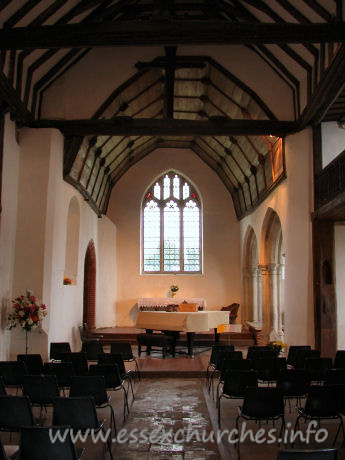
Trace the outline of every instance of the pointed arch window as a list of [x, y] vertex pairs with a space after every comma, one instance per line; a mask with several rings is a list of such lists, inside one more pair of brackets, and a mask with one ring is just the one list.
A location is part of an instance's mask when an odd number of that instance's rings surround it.
[[201, 203], [197, 192], [191, 184], [180, 174], [171, 171], [164, 174], [147, 189], [142, 204], [142, 273], [201, 273], [202, 261], [202, 222]]

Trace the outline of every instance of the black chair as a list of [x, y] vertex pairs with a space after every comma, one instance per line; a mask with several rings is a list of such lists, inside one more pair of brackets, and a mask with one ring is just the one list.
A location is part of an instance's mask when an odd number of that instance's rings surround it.
[[91, 376], [103, 376], [105, 380], [106, 389], [109, 391], [116, 391], [123, 390], [124, 394], [123, 419], [125, 422], [126, 410], [129, 414], [128, 396], [127, 391], [124, 385], [124, 380], [121, 379], [117, 364], [104, 364], [100, 365], [90, 365], [89, 374]]
[[215, 369], [216, 365], [218, 352], [223, 351], [234, 351], [234, 345], [213, 345], [212, 348], [211, 353], [210, 360], [207, 367], [206, 374], [206, 382], [208, 388], [209, 386], [209, 379], [211, 371]]
[[[68, 398], [56, 398], [54, 402], [53, 419], [53, 425], [69, 425], [74, 433], [80, 430], [83, 433], [95, 433], [102, 431], [105, 435], [104, 426], [104, 420], [99, 421], [97, 416], [95, 402], [93, 398], [89, 397], [70, 397]], [[111, 460], [113, 460], [111, 449], [111, 437], [107, 435], [107, 446]]]
[[124, 361], [121, 354], [105, 353], [104, 354], [100, 354], [98, 357], [98, 364], [116, 364], [118, 367], [120, 378], [127, 381], [128, 385], [128, 388], [127, 395], [129, 391], [129, 387], [131, 388], [133, 400], [135, 399], [132, 381], [132, 374], [131, 372], [126, 370], [125, 366]]
[[15, 445], [3, 445], [1, 438], [0, 439], [0, 460], [13, 460], [18, 457], [19, 451], [19, 446]]
[[[268, 387], [250, 387], [245, 390], [244, 401], [242, 406], [239, 410], [239, 414], [236, 419], [236, 425], [237, 433], [239, 433], [239, 423], [240, 419], [248, 420], [253, 420], [257, 422], [272, 420], [273, 424], [277, 420], [281, 419], [281, 427], [278, 439], [281, 439], [283, 430], [285, 426], [283, 392], [280, 388]], [[238, 451], [238, 457], [240, 452], [240, 442], [237, 443]]]
[[243, 359], [243, 355], [241, 351], [229, 351], [225, 349], [221, 350], [218, 350], [216, 357], [216, 363], [212, 372], [209, 377], [209, 389], [208, 387], [209, 394], [212, 387], [212, 392], [213, 398], [214, 400], [214, 385], [213, 381], [214, 377], [217, 372], [221, 375], [224, 368], [224, 363], [226, 362], [228, 363], [233, 360], [241, 360]]
[[19, 432], [21, 426], [34, 426], [35, 422], [30, 403], [29, 398], [25, 396], [0, 396], [0, 431], [13, 432]]
[[24, 363], [19, 361], [4, 361], [0, 363], [0, 374], [3, 378], [3, 380], [5, 387], [16, 388], [16, 395], [18, 392], [18, 388], [22, 388], [24, 376], [28, 373], [26, 367]]
[[146, 346], [146, 354], [149, 356], [153, 350], [152, 349], [153, 347], [157, 348], [162, 349], [163, 358], [164, 360], [168, 352], [171, 352], [172, 356], [175, 357], [175, 344], [176, 340], [175, 340], [174, 336], [162, 333], [142, 333], [138, 334], [137, 333], [138, 353], [140, 358], [143, 346]]
[[345, 370], [344, 368], [340, 368], [338, 369], [329, 369], [327, 370], [324, 383], [327, 385], [338, 384], [345, 384]]
[[306, 450], [298, 450], [292, 449], [290, 450], [283, 450], [278, 453], [277, 460], [290, 460], [294, 459], [299, 460], [337, 460], [338, 454], [337, 449], [328, 449]]
[[[66, 425], [61, 426], [45, 427], [22, 427], [20, 431], [20, 460], [74, 460], [79, 460], [81, 457], [84, 449], [76, 449], [71, 439], [70, 434], [64, 436], [67, 430], [70, 431], [70, 426]], [[55, 442], [50, 441], [56, 438]]]
[[[220, 385], [224, 382], [225, 375], [228, 371], [235, 370], [251, 370], [251, 360], [236, 359], [241, 356], [237, 354], [242, 352], [219, 352], [217, 359], [218, 363], [216, 365], [216, 369], [219, 373], [219, 380], [217, 385], [216, 394], [216, 407], [218, 403], [219, 389]], [[213, 384], [213, 376], [212, 378], [212, 386]]]
[[103, 353], [103, 347], [101, 342], [93, 341], [89, 341], [91, 342], [83, 342], [82, 344], [82, 348], [81, 352], [86, 353], [87, 359], [88, 360], [93, 361], [97, 361], [98, 359], [98, 355]]
[[64, 391], [64, 390], [69, 388], [71, 384], [71, 379], [75, 374], [73, 366], [71, 362], [51, 362], [47, 363], [44, 363], [43, 370], [44, 375], [55, 375], [57, 380], [58, 387]]
[[256, 369], [258, 373], [258, 380], [269, 385], [277, 381], [282, 370], [286, 369], [286, 358], [272, 357], [270, 358], [260, 358], [256, 364]]
[[25, 364], [28, 374], [37, 375], [39, 375], [43, 373], [43, 363], [42, 358], [40, 354], [18, 354], [17, 357], [17, 361], [25, 362], [23, 363]]
[[281, 371], [277, 382], [277, 387], [283, 389], [284, 399], [286, 401], [288, 401], [289, 407], [291, 413], [291, 400], [296, 399], [297, 403], [301, 405], [301, 398], [305, 397], [309, 388], [311, 381], [309, 372], [305, 369], [287, 369]]
[[61, 361], [62, 353], [69, 353], [71, 352], [71, 348], [69, 342], [51, 342], [50, 345], [50, 360], [55, 361]]
[[305, 363], [305, 368], [310, 372], [311, 380], [314, 382], [324, 382], [325, 380], [327, 371], [332, 368], [333, 363], [331, 358], [322, 357], [324, 358], [306, 358]]
[[59, 396], [59, 390], [56, 377], [55, 375], [24, 375], [23, 394], [29, 398], [32, 406], [40, 406], [40, 418], [42, 415], [42, 410], [48, 406], [52, 406], [55, 398]]
[[335, 357], [334, 364], [334, 368], [337, 369], [345, 369], [345, 350], [337, 350]]
[[272, 348], [268, 346], [260, 346], [254, 345], [256, 346], [249, 346], [248, 348], [247, 355], [247, 359], [253, 359], [254, 356], [257, 352], [262, 351], [272, 351]]
[[257, 374], [255, 370], [229, 370], [225, 372], [222, 390], [219, 395], [217, 394], [218, 421], [219, 429], [220, 427], [220, 402], [222, 397], [229, 399], [243, 399], [245, 394], [246, 389], [249, 387], [257, 387]]
[[255, 369], [258, 369], [260, 360], [263, 359], [278, 358], [278, 351], [271, 348], [269, 349], [252, 351], [250, 360], [251, 359], [253, 363]]
[[7, 393], [3, 378], [4, 377], [0, 376], [0, 395], [7, 395]]
[[295, 359], [296, 353], [300, 350], [310, 350], [312, 346], [308, 345], [293, 345], [289, 347], [289, 348], [287, 360], [287, 364], [293, 367], [295, 367]]
[[247, 359], [235, 359], [227, 360], [225, 357], [223, 364], [223, 369], [224, 371], [229, 370], [250, 370], [254, 369], [254, 366], [252, 361]]
[[320, 358], [320, 351], [318, 350], [308, 349], [310, 350], [297, 350], [295, 354], [295, 361], [294, 368], [297, 369], [301, 369], [305, 368], [306, 359], [313, 358]]
[[87, 375], [88, 373], [88, 364], [87, 357], [86, 353], [80, 352], [73, 352], [69, 353], [62, 353], [61, 357], [61, 361], [64, 362], [68, 362], [72, 363], [75, 375]]
[[[322, 386], [318, 385], [311, 385], [308, 390], [307, 397], [304, 408], [297, 406], [298, 415], [295, 423], [294, 432], [299, 429], [299, 422], [302, 417], [304, 421], [311, 420], [330, 420], [338, 419], [339, 423], [338, 430], [334, 440], [333, 445], [335, 444], [339, 431], [341, 428], [343, 436], [343, 442], [345, 439], [345, 434], [341, 412], [344, 408], [344, 385], [326, 385]], [[291, 446], [293, 448], [293, 442]]]
[[72, 379], [69, 396], [74, 397], [89, 396], [94, 398], [95, 404], [97, 408], [103, 408], [108, 407], [110, 410], [110, 429], [114, 428], [115, 435], [117, 434], [114, 411], [110, 403], [110, 397], [108, 397], [106, 388], [105, 377], [101, 375], [90, 375], [86, 376], [78, 376], [72, 377]]
[[135, 362], [135, 368], [139, 381], [140, 379], [140, 372], [137, 360], [133, 353], [131, 345], [129, 342], [115, 342], [111, 344], [111, 348], [110, 352], [113, 354], [121, 354], [125, 362]]

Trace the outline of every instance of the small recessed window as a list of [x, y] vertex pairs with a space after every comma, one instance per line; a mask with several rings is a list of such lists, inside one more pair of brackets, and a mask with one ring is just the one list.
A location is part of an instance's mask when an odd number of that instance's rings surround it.
[[164, 174], [146, 190], [142, 204], [142, 273], [201, 273], [202, 263], [202, 218], [200, 197], [194, 187], [180, 174], [171, 171]]

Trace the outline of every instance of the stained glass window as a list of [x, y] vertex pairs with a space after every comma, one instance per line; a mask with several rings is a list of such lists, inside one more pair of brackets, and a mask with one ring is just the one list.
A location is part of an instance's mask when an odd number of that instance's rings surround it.
[[201, 207], [197, 192], [191, 184], [180, 175], [170, 170], [146, 190], [142, 206], [143, 211], [142, 240], [143, 273], [200, 273], [202, 268], [201, 213]]

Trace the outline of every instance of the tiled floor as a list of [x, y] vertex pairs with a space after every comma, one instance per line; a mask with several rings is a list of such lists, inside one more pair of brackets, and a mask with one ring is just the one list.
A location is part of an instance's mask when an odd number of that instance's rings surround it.
[[[139, 382], [135, 380], [135, 402], [130, 395], [130, 413], [123, 424], [122, 413], [123, 405], [122, 392], [111, 392], [112, 404], [115, 412], [118, 434], [123, 428], [122, 437], [134, 430], [133, 443], [113, 442], [112, 449], [114, 460], [196, 460], [237, 459], [238, 452], [232, 444], [228, 442], [228, 435], [234, 428], [240, 400], [227, 400], [223, 398], [221, 403], [222, 439], [217, 443], [217, 411], [213, 397], [208, 394], [203, 377], [186, 378], [189, 372], [205, 372], [211, 351], [206, 349], [192, 358], [185, 356], [163, 359], [158, 353], [148, 358], [144, 353], [138, 362], [146, 377]], [[251, 441], [248, 435], [240, 447], [241, 459], [270, 460], [276, 459], [278, 450], [276, 443], [256, 443]], [[294, 448], [299, 449], [327, 447], [331, 446], [336, 428], [336, 422], [322, 422], [321, 427], [328, 430], [329, 436], [323, 444], [316, 443], [313, 434], [311, 444], [297, 442]], [[90, 438], [85, 445], [83, 460], [108, 459], [109, 455], [100, 441], [95, 445]], [[161, 436], [163, 427], [166, 434], [172, 429], [172, 435], [179, 433], [184, 442], [176, 442], [168, 436]], [[294, 424], [296, 417], [295, 408], [291, 412], [286, 408], [286, 422]], [[107, 418], [106, 429], [109, 421], [109, 409], [98, 410], [99, 418]], [[254, 436], [258, 429], [256, 423], [249, 423], [245, 431], [252, 430]], [[146, 440], [148, 435], [159, 428], [158, 439]], [[51, 409], [48, 409], [44, 422], [45, 426], [51, 424]], [[340, 459], [345, 459], [344, 448], [340, 449], [341, 437], [337, 443]], [[189, 433], [191, 439], [186, 443], [189, 424], [194, 431]], [[262, 424], [265, 435], [272, 425]], [[207, 442], [203, 442], [201, 436], [204, 429]], [[136, 440], [142, 429], [146, 429], [144, 435]], [[1, 434], [7, 443], [10, 437], [6, 434]], [[14, 435], [10, 443], [15, 443], [18, 438]], [[214, 432], [214, 442], [211, 442], [209, 436]], [[128, 363], [128, 368], [134, 369], [134, 363]], [[40, 411], [35, 407], [34, 412], [38, 416]], [[306, 425], [301, 427], [305, 434]]]

